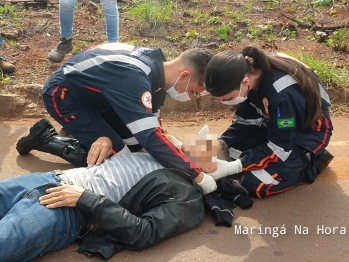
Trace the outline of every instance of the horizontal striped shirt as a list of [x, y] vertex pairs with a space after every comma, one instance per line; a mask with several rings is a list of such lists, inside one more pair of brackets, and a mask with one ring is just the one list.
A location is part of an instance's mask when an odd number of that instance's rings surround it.
[[73, 183], [98, 194], [103, 195], [114, 202], [118, 203], [125, 194], [145, 176], [153, 171], [163, 168], [156, 160], [147, 153], [133, 153], [126, 155], [115, 155], [101, 164], [92, 166], [85, 168], [77, 168], [68, 170], [63, 172]]

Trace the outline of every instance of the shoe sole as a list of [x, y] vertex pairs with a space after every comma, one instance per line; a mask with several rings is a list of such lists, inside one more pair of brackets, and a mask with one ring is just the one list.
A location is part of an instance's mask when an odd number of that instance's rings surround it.
[[30, 128], [29, 135], [23, 137], [17, 142], [16, 147], [17, 150], [20, 155], [25, 155], [27, 154], [33, 149], [31, 140], [32, 140], [37, 133], [41, 130], [43, 130], [48, 127], [53, 125], [45, 118], [43, 118], [33, 126]]
[[73, 47], [69, 48], [65, 53], [65, 54], [61, 60], [56, 60], [53, 58], [49, 56], [48, 57], [49, 61], [53, 62], [54, 63], [59, 63], [63, 61], [66, 54], [70, 53], [73, 49]]

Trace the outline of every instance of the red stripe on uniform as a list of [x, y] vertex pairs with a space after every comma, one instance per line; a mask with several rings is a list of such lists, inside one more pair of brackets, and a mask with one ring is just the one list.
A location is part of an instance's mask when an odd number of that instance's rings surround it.
[[63, 116], [60, 112], [58, 108], [58, 105], [57, 104], [55, 95], [56, 93], [62, 85], [61, 84], [59, 85], [55, 88], [51, 94], [52, 100], [53, 105], [56, 112], [58, 116], [62, 118], [64, 121], [69, 122], [69, 119], [68, 119], [64, 117]]
[[307, 184], [307, 182], [300, 182], [302, 183], [298, 183], [297, 185], [286, 188], [285, 188], [281, 190], [270, 192], [270, 190], [274, 184], [270, 184], [265, 192], [266, 196], [274, 195], [277, 194], [287, 191], [296, 187], [303, 184]]
[[245, 168], [242, 169], [242, 171], [250, 171], [255, 170], [266, 169], [270, 163], [274, 163], [278, 161], [279, 159], [279, 158], [274, 152], [273, 154], [264, 158], [258, 163], [254, 163], [250, 165]]
[[[185, 156], [182, 154], [181, 153], [178, 148], [173, 145], [169, 140], [165, 138], [163, 134], [161, 133], [160, 128], [161, 127], [157, 127], [155, 131], [155, 133], [168, 147], [184, 161], [185, 161]], [[201, 172], [202, 171], [196, 168], [193, 168], [196, 171], [199, 175]]]
[[315, 153], [321, 149], [321, 148], [326, 146], [327, 139], [329, 135], [330, 126], [329, 124], [329, 120], [323, 115], [324, 120], [326, 127], [326, 129], [324, 137], [320, 145], [315, 149], [312, 151]]
[[82, 86], [82, 87], [90, 90], [98, 93], [102, 93], [102, 91], [93, 87], [86, 86]]

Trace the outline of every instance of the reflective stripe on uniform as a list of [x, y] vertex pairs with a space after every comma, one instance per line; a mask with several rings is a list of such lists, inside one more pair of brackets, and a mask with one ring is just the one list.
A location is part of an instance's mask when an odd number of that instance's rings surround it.
[[262, 170], [258, 170], [250, 171], [251, 173], [263, 183], [266, 184], [270, 184], [277, 185], [280, 183], [274, 179], [270, 174], [263, 169]]
[[229, 149], [229, 156], [234, 159], [239, 159], [242, 152], [239, 150], [235, 149], [231, 147]]
[[98, 56], [91, 58], [75, 64], [72, 66], [64, 66], [63, 71], [64, 75], [68, 74], [74, 71], [78, 71], [81, 72], [90, 68], [94, 66], [99, 65], [107, 61], [109, 61], [125, 63], [131, 64], [137, 67], [143, 71], [147, 75], [151, 72], [151, 68], [144, 63], [137, 59], [125, 55], [119, 54], [115, 54], [117, 55], [112, 55]]
[[287, 152], [284, 149], [269, 141], [267, 144], [268, 147], [283, 161], [286, 161], [289, 156], [292, 152], [292, 150], [291, 150]]
[[328, 103], [331, 104], [329, 96], [322, 85], [319, 83], [319, 85], [321, 97], [323, 99]]
[[[278, 93], [280, 92], [289, 86], [290, 86], [297, 83], [290, 75], [284, 75], [286, 76], [282, 77], [273, 83], [274, 88], [275, 88]], [[330, 104], [330, 100], [328, 95], [323, 86], [319, 83], [320, 92], [322, 99], [323, 99]]]
[[134, 137], [130, 137], [132, 138], [123, 139], [123, 142], [127, 145], [137, 145], [139, 144], [138, 140]]
[[233, 218], [233, 212], [232, 214], [231, 210], [227, 209], [221, 209], [221, 208], [217, 206], [213, 206], [212, 205], [211, 210], [217, 209], [221, 212], [226, 212], [229, 213]]
[[145, 130], [147, 130], [153, 128], [160, 127], [160, 125], [158, 119], [155, 117], [145, 117], [147, 118], [143, 118], [130, 123], [126, 125], [131, 132], [132, 134], [136, 134]]
[[277, 92], [279, 93], [286, 88], [292, 85], [297, 83], [290, 75], [286, 75], [280, 78], [272, 84]]
[[252, 125], [261, 126], [264, 120], [263, 118], [253, 119], [245, 119], [237, 115], [236, 118], [237, 119], [233, 122], [235, 122], [239, 124], [246, 125]]

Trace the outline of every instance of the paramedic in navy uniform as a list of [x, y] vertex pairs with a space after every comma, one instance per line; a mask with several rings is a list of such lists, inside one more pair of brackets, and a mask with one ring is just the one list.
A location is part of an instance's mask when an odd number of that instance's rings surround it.
[[108, 43], [91, 49], [76, 55], [67, 61], [48, 79], [44, 85], [42, 93], [45, 106], [52, 118], [62, 125], [67, 135], [74, 138], [60, 137], [46, 118], [42, 119], [31, 128], [29, 135], [22, 137], [18, 142], [16, 148], [21, 155], [27, 154], [33, 149], [59, 156], [76, 166], [92, 165], [102, 163], [112, 154], [126, 154], [139, 151], [143, 148], [161, 164], [165, 167], [174, 167], [185, 171], [202, 187], [205, 193], [212, 192], [216, 187], [215, 181], [196, 168], [191, 168], [189, 163], [185, 162], [180, 150], [169, 141], [168, 136], [161, 128], [158, 118], [157, 113], [167, 94], [172, 98], [179, 101], [188, 101], [195, 95], [205, 90], [203, 83], [207, 64], [213, 55], [205, 49], [188, 49], [173, 60], [167, 62], [160, 48], [151, 49], [120, 43]]
[[214, 56], [210, 61], [207, 67], [205, 79], [206, 90], [224, 104], [237, 107], [235, 113], [236, 117], [229, 128], [222, 134], [221, 139], [225, 141], [230, 149], [230, 156], [236, 160], [232, 162], [218, 161], [218, 170], [223, 171], [212, 174], [216, 180], [227, 175], [243, 172], [242, 181], [242, 186], [246, 188], [252, 196], [260, 198], [283, 192], [298, 185], [306, 183], [313, 183], [318, 174], [329, 164], [333, 157], [325, 148], [328, 144], [332, 133], [332, 125], [329, 112], [330, 101], [327, 93], [320, 81], [313, 71], [299, 61], [284, 54], [269, 54], [256, 47], [246, 47], [241, 52], [225, 51]]

